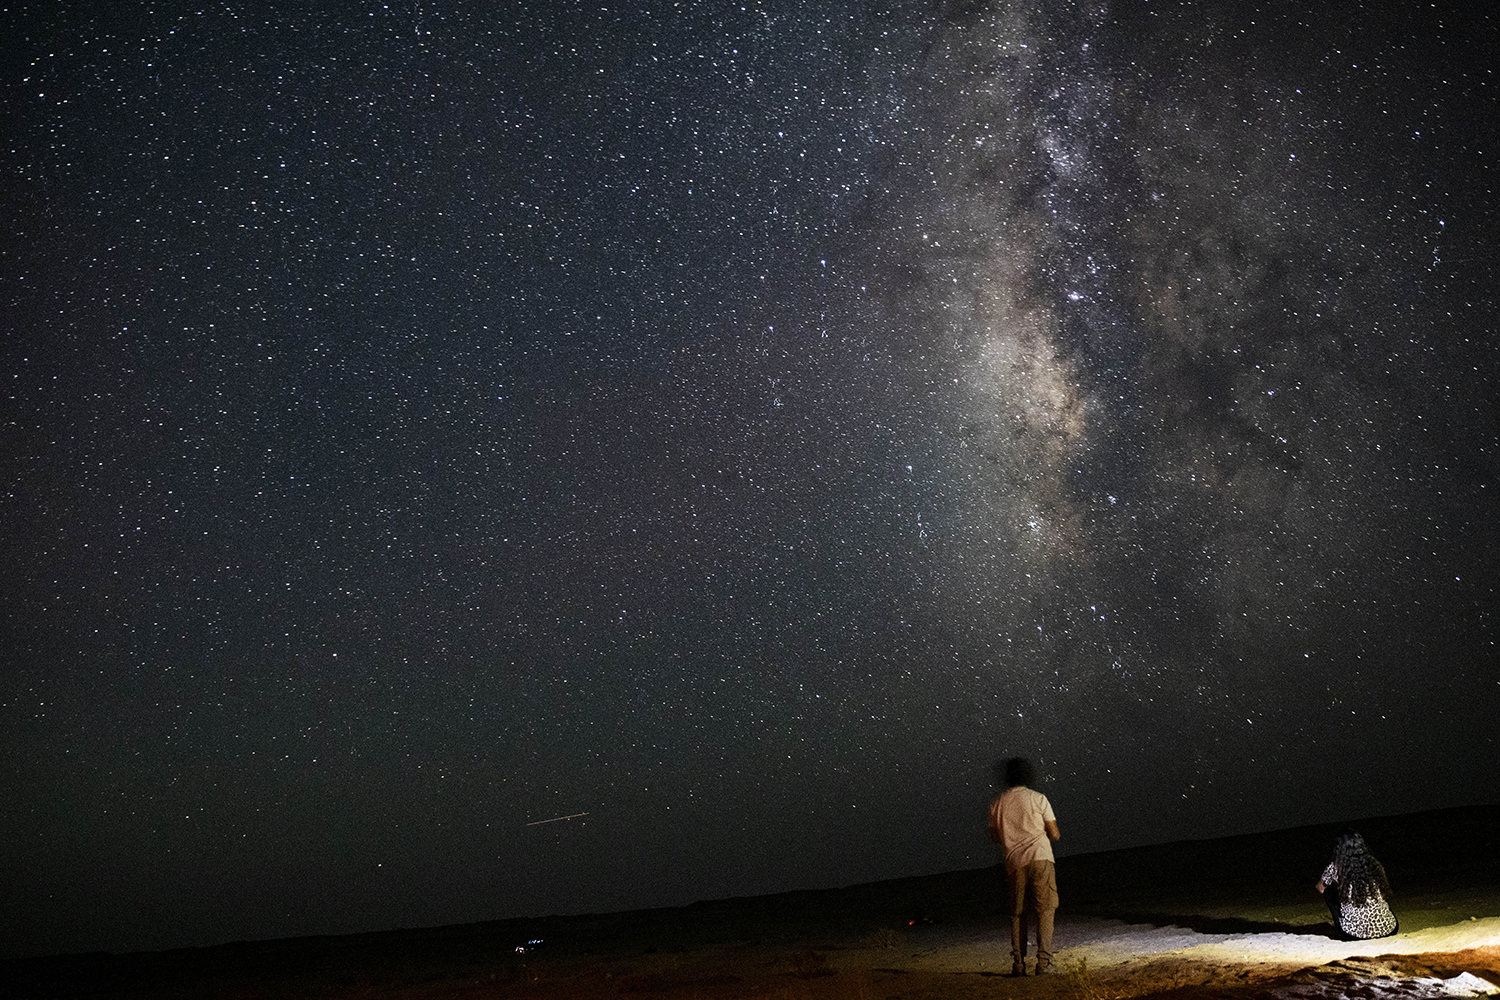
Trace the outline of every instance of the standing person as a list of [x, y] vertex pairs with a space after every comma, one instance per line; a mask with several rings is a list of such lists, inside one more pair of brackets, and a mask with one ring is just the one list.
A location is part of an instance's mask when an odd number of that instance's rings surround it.
[[1061, 838], [1054, 811], [1046, 796], [1027, 786], [1035, 783], [1035, 771], [1028, 759], [1017, 757], [1006, 761], [1005, 770], [1007, 790], [992, 801], [989, 812], [989, 832], [991, 840], [1003, 845], [1011, 914], [1012, 976], [1024, 976], [1027, 941], [1025, 915], [1028, 911], [1034, 915], [1037, 929], [1037, 952], [1035, 975], [1047, 973], [1051, 967], [1054, 914], [1059, 902], [1055, 874], [1055, 859], [1051, 843]]
[[1337, 928], [1349, 938], [1359, 940], [1384, 937], [1396, 933], [1399, 925], [1387, 902], [1391, 891], [1384, 867], [1368, 850], [1362, 836], [1353, 830], [1345, 830], [1337, 839], [1333, 861], [1327, 866], [1314, 890], [1324, 897]]

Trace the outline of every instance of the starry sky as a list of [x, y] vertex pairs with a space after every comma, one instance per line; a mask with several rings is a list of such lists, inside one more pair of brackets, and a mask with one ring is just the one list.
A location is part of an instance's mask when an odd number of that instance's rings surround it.
[[478, 4], [447, 0], [321, 4], [14, 4], [0, 12], [0, 379], [0, 843], [0, 933], [7, 955], [147, 948], [644, 907], [978, 867], [995, 860], [982, 822], [999, 758], [1034, 757], [1072, 853], [1499, 800], [1497, 277], [1500, 17], [1481, 4], [1360, 3], [1313, 15], [1297, 5], [953, 1]]

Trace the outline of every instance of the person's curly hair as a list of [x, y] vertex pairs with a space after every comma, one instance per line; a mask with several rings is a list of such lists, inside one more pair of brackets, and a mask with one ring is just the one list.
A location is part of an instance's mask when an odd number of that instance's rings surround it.
[[1007, 787], [1015, 787], [1019, 786], [1034, 787], [1036, 783], [1036, 775], [1034, 767], [1029, 759], [1022, 757], [1013, 757], [1006, 760], [1004, 766]]
[[1358, 906], [1365, 904], [1370, 899], [1372, 888], [1384, 898], [1389, 899], [1391, 891], [1385, 870], [1381, 864], [1369, 851], [1361, 835], [1353, 830], [1347, 830], [1340, 834], [1336, 843], [1334, 859], [1338, 874], [1338, 894], [1342, 901]]

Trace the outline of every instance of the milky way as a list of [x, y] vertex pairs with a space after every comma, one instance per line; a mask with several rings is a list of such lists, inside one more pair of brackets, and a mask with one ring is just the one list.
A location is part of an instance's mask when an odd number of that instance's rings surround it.
[[764, 7], [705, 3], [654, 15], [561, 5], [511, 18], [463, 5], [344, 5], [333, 11], [12, 12], [3, 16], [5, 413], [0, 838], [13, 849], [4, 898], [9, 953], [146, 947], [658, 905], [980, 866], [992, 860], [980, 818], [1001, 756], [1036, 757], [1073, 853], [1491, 800], [1496, 796], [1496, 397], [1495, 18], [1458, 7], [1384, 5], [1361, 16], [1063, 3]]

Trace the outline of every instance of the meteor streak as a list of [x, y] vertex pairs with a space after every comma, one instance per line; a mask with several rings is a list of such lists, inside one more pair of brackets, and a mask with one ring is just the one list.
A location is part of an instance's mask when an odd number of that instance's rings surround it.
[[552, 818], [547, 820], [535, 821], [525, 824], [528, 826], [540, 825], [565, 820], [571, 820], [571, 819], [589, 815], [586, 811], [581, 813], [566, 815]]

